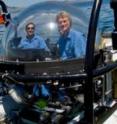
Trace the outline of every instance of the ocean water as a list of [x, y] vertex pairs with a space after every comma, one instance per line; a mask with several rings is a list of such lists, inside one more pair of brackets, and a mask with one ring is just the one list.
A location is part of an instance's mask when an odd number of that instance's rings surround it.
[[99, 18], [100, 16], [99, 21], [99, 28], [101, 31], [102, 32], [112, 32], [114, 29], [114, 23], [113, 10], [110, 6], [110, 0], [104, 0], [102, 5], [101, 8], [100, 14]]
[[[110, 6], [110, 0], [103, 0], [102, 3], [99, 16], [98, 23], [98, 30], [99, 28], [100, 32], [104, 33], [102, 32], [112, 32], [114, 29], [114, 24], [113, 11], [111, 7]], [[86, 12], [89, 17], [91, 13], [92, 6], [88, 5], [86, 6], [84, 6], [85, 12]]]

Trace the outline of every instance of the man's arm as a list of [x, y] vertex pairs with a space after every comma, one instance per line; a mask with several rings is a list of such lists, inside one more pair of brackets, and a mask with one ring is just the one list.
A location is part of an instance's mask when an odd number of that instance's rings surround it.
[[74, 53], [77, 59], [78, 58], [83, 58], [84, 57], [86, 53], [85, 54], [86, 50], [86, 40], [85, 36], [81, 33], [80, 34], [76, 36], [76, 40], [74, 44]]
[[26, 40], [22, 39], [17, 47], [20, 48], [25, 48], [26, 46], [25, 41]]

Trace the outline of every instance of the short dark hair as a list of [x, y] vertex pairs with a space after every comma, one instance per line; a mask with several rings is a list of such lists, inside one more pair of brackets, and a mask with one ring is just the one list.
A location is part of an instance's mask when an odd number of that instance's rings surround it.
[[30, 24], [34, 26], [35, 29], [35, 24], [32, 22], [30, 22], [26, 24], [25, 29], [27, 29]]

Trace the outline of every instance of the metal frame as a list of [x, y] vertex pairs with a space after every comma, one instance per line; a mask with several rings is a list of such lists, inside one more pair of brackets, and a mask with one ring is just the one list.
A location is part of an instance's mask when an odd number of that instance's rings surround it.
[[93, 6], [91, 15], [90, 20], [88, 32], [87, 43], [86, 53], [85, 64], [85, 69], [87, 76], [87, 78], [85, 84], [85, 98], [84, 96], [85, 102], [84, 101], [85, 105], [85, 119], [87, 123], [88, 121], [88, 124], [94, 124], [94, 112], [93, 107], [94, 93], [93, 78], [93, 73], [94, 57], [94, 47], [96, 35], [96, 33], [98, 18], [99, 14], [102, 1], [103, 0], [95, 0]]

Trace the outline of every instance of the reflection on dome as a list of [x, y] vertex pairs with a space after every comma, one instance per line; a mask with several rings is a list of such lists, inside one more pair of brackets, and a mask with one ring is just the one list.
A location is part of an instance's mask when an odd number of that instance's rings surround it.
[[48, 23], [47, 25], [50, 30], [54, 30], [56, 26], [56, 24], [52, 22]]
[[[51, 51], [52, 59], [56, 59], [58, 58], [58, 54], [57, 43], [59, 36], [58, 30], [55, 19], [58, 12], [62, 10], [64, 10], [68, 12], [72, 17], [72, 26], [77, 30], [83, 32], [86, 36], [87, 34], [88, 26], [88, 22], [89, 22], [86, 16], [81, 9], [80, 9], [68, 4], [67, 6], [66, 2], [64, 5], [64, 2], [58, 2], [50, 1], [48, 2], [41, 2], [37, 4], [27, 8], [16, 17], [13, 19], [6, 32], [3, 42], [3, 47], [5, 51], [4, 59], [7, 60], [9, 60], [13, 58], [14, 57], [13, 61], [14, 60], [18, 60], [16, 59], [23, 55], [21, 54], [24, 52], [20, 53], [16, 52], [17, 51], [17, 47], [20, 42], [20, 40], [26, 36], [25, 27], [25, 25], [29, 22], [34, 22], [36, 26], [36, 30], [35, 33], [41, 35], [39, 36], [43, 37], [46, 42], [47, 45]], [[34, 54], [30, 52], [27, 54], [32, 54], [32, 55]], [[36, 53], [36, 50], [33, 50], [34, 53]], [[14, 50], [15, 48], [15, 52]], [[38, 50], [37, 52], [39, 52]], [[50, 57], [50, 54], [49, 55]]]

